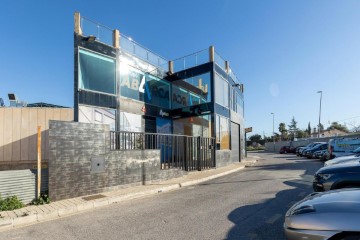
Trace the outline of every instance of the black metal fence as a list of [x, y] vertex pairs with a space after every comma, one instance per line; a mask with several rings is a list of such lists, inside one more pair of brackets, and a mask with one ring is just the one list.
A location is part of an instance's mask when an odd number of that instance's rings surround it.
[[198, 137], [179, 135], [136, 132], [119, 131], [115, 132], [110, 132], [111, 150], [135, 150], [158, 149], [160, 150], [161, 164], [161, 169], [178, 168], [188, 171], [207, 169], [215, 167], [215, 138]]

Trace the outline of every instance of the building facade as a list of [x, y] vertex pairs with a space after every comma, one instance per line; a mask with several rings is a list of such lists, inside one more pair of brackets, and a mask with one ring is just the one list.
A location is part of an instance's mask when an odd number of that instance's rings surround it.
[[151, 133], [207, 137], [216, 139], [216, 158], [217, 166], [225, 165], [230, 162], [239, 162], [245, 156], [244, 105], [243, 84], [240, 83], [230, 67], [228, 62], [223, 60], [215, 51], [213, 46], [198, 52], [170, 62], [123, 35], [117, 30], [113, 30], [80, 16], [79, 12], [75, 13], [74, 48], [74, 120], [80, 122], [109, 124], [112, 131], [142, 132]]

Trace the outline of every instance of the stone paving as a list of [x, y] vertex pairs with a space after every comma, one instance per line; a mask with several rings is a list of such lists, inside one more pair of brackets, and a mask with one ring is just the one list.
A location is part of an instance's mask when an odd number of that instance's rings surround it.
[[224, 167], [202, 171], [190, 172], [182, 177], [160, 182], [143, 185], [134, 186], [128, 186], [118, 190], [109, 192], [105, 192], [89, 196], [85, 196], [53, 202], [45, 205], [30, 205], [23, 208], [11, 211], [4, 211], [0, 212], [0, 231], [44, 221], [51, 220], [61, 217], [78, 213], [88, 210], [112, 204], [123, 201], [147, 196], [177, 189], [187, 186], [193, 185], [212, 179], [219, 177], [241, 170], [247, 166], [255, 164], [258, 158], [254, 157], [250, 157], [239, 163], [235, 163]]

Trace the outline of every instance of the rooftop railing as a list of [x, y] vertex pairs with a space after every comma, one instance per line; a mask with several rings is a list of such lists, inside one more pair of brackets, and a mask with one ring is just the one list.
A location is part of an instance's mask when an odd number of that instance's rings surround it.
[[[128, 53], [148, 62], [153, 65], [157, 66], [157, 67], [165, 65], [168, 61], [168, 60], [153, 52], [148, 49], [140, 44], [136, 42], [129, 37], [123, 34], [120, 34], [119, 44], [121, 49]], [[104, 43], [108, 45], [113, 46], [113, 29], [96, 22], [85, 17], [81, 16], [80, 24], [82, 33], [85, 36], [91, 36], [89, 35], [95, 36], [97, 41]]]
[[158, 67], [163, 66], [168, 63], [168, 60], [153, 52], [148, 49], [140, 44], [136, 42], [129, 37], [123, 34], [120, 34], [120, 48], [126, 52], [131, 54], [139, 58], [148, 62], [153, 65], [158, 66]]
[[85, 36], [95, 36], [97, 41], [104, 43], [108, 45], [113, 45], [112, 38], [113, 31], [112, 29], [108, 27], [86, 18], [82, 16], [81, 18], [80, 27], [81, 25], [82, 34]]
[[[159, 77], [164, 77], [168, 70], [168, 60], [155, 53], [123, 34], [120, 34], [119, 45], [121, 50], [146, 62], [155, 66], [154, 70], [149, 71], [149, 73]], [[97, 41], [113, 46], [113, 29], [82, 16], [80, 18], [80, 25], [83, 36], [95, 36]], [[206, 63], [210, 61], [208, 48], [194, 53], [174, 60], [173, 63], [173, 72], [177, 72]], [[215, 50], [214, 55], [214, 61], [220, 68], [226, 71], [226, 62]], [[228, 73], [235, 83], [240, 83], [239, 80], [230, 68]]]
[[209, 62], [209, 53], [208, 49], [204, 49], [204, 50], [199, 51], [189, 55], [173, 60], [173, 64], [174, 68], [173, 71], [176, 72], [180, 71], [193, 67]]

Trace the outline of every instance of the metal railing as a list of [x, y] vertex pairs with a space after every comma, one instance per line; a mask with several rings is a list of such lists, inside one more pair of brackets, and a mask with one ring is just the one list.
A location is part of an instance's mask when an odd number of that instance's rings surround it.
[[166, 65], [167, 67], [168, 60], [158, 54], [155, 53], [138, 43], [129, 37], [123, 34], [120, 34], [120, 46], [122, 50], [145, 61], [155, 66], [160, 67]]
[[174, 68], [174, 72], [176, 72], [180, 71], [193, 67], [209, 62], [209, 53], [208, 49], [204, 49], [186, 56], [173, 60]]
[[134, 132], [119, 131], [115, 132], [113, 130], [110, 134], [110, 150], [147, 150], [156, 149], [160, 150], [161, 169], [178, 168], [187, 171], [199, 170], [213, 168], [215, 167], [215, 138], [197, 137], [181, 135]]
[[104, 43], [111, 46], [113, 45], [113, 41], [112, 38], [113, 34], [113, 30], [110, 28], [101, 24], [91, 20], [82, 16], [81, 15], [81, 20], [80, 24], [82, 32], [84, 36], [91, 36], [89, 35], [95, 36], [97, 41]]

